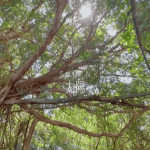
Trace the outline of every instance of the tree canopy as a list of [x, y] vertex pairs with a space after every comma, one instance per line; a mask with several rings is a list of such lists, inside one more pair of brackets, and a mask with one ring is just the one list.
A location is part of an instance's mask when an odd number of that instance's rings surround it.
[[21, 150], [37, 150], [41, 149], [46, 150], [52, 149], [57, 150], [103, 150], [150, 150], [150, 144], [149, 132], [150, 124], [149, 118], [150, 112], [150, 43], [150, 2], [146, 0], [46, 0], [0, 0], [0, 150], [10, 149]]

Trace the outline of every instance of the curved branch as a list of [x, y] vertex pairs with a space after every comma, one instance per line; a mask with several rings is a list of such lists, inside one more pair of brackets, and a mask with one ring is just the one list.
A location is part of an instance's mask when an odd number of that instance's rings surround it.
[[149, 30], [150, 30], [150, 26], [146, 28], [141, 31], [141, 34], [146, 31]]
[[92, 137], [103, 137], [101, 136], [110, 137], [118, 137], [123, 135], [124, 131], [128, 129], [131, 124], [138, 116], [139, 115], [133, 115], [133, 116], [125, 126], [120, 132], [121, 133], [96, 133], [90, 132], [84, 129], [82, 129], [71, 124], [59, 121], [53, 120], [42, 115], [35, 111], [30, 109], [27, 105], [22, 105], [20, 106], [24, 109], [30, 114], [38, 118], [39, 120], [40, 121], [51, 124], [52, 125], [53, 125], [66, 128], [70, 129], [78, 133], [88, 135]]

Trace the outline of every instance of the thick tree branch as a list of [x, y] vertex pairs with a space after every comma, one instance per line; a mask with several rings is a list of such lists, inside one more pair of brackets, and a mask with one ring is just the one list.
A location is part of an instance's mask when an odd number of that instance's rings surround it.
[[[7, 95], [15, 82], [21, 78], [28, 70], [32, 65], [44, 52], [49, 44], [50, 44], [54, 37], [60, 27], [60, 22], [62, 15], [62, 13], [64, 9], [67, 4], [67, 0], [62, 0], [57, 10], [55, 17], [54, 24], [53, 23], [52, 27], [49, 32], [44, 42], [41, 46], [31, 58], [25, 63], [17, 73], [12, 76], [8, 82], [4, 96], [0, 99], [0, 104], [2, 104]], [[1, 91], [0, 94], [1, 95], [3, 91]]]
[[150, 70], [149, 62], [148, 61], [144, 52], [144, 46], [142, 45], [141, 36], [140, 29], [139, 28], [139, 24], [137, 19], [136, 4], [135, 0], [130, 0], [130, 2], [132, 9], [132, 18], [134, 23], [137, 39], [138, 43], [140, 48], [142, 52], [143, 57], [149, 70]]
[[32, 138], [33, 132], [35, 128], [35, 127], [39, 120], [37, 119], [39, 118], [35, 118], [32, 123], [28, 134], [28, 138], [27, 136], [26, 139], [24, 141], [23, 145], [22, 150], [29, 150], [30, 148], [30, 143]]
[[116, 134], [118, 133], [96, 133], [90, 132], [84, 129], [82, 129], [71, 124], [59, 121], [56, 121], [46, 117], [31, 109], [26, 105], [22, 105], [22, 108], [26, 110], [29, 113], [34, 116], [38, 118], [39, 120], [40, 121], [51, 124], [51, 125], [58, 126], [70, 129], [78, 133], [83, 134], [90, 135], [88, 136], [95, 137], [103, 137], [101, 136], [110, 137], [119, 137], [123, 135], [124, 131], [128, 129], [132, 123], [138, 116], [139, 115], [133, 115], [133, 116], [125, 126], [120, 132], [121, 133]]
[[25, 103], [32, 104], [51, 104], [68, 103], [73, 103], [71, 102], [78, 103], [82, 103], [84, 101], [95, 101], [107, 103], [111, 103], [113, 105], [128, 106], [140, 108], [149, 108], [148, 106], [137, 104], [132, 104], [124, 101], [124, 100], [129, 99], [137, 98], [140, 97], [149, 96], [150, 94], [150, 92], [146, 92], [148, 93], [141, 93], [129, 95], [124, 96], [120, 97], [113, 97], [113, 98], [98, 96], [94, 95], [90, 96], [80, 97], [74, 97], [58, 99], [50, 99], [46, 100], [40, 99], [24, 99], [19, 101], [14, 99], [15, 100], [10, 100], [10, 101], [8, 100], [3, 103], [6, 104], [27, 104]]
[[11, 2], [11, 0], [7, 0], [7, 1], [0, 0], [0, 6], [7, 4], [7, 3]]

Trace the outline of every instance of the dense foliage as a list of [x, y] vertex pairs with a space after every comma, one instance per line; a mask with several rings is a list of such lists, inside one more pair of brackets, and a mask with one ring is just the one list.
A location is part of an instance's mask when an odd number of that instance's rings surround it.
[[52, 149], [53, 150], [110, 150], [150, 150], [150, 140], [149, 136], [150, 126], [149, 116], [150, 96], [150, 40], [150, 2], [146, 0], [46, 0], [0, 0], [0, 150], [14, 150], [37, 150], [41, 149], [46, 150]]

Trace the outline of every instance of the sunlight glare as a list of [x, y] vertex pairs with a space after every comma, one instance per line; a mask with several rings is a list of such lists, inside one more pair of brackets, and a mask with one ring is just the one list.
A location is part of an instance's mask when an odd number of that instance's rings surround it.
[[91, 7], [89, 5], [85, 5], [81, 8], [80, 12], [83, 18], [89, 17], [91, 14]]

